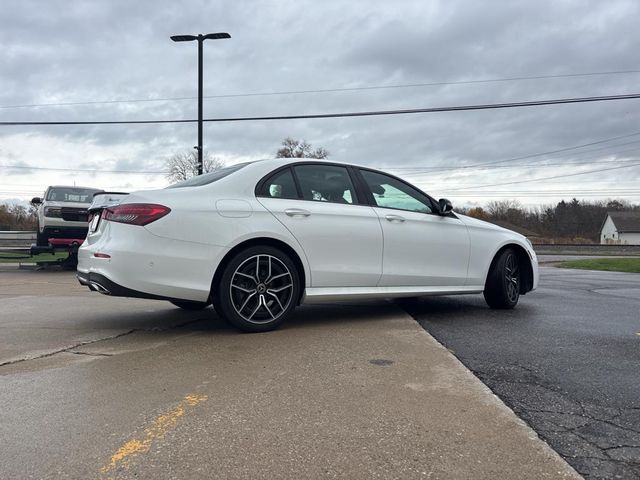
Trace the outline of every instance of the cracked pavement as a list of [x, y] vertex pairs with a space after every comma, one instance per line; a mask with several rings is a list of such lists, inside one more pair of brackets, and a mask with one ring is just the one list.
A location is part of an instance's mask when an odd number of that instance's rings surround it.
[[0, 478], [110, 478], [253, 478], [318, 478], [547, 479], [577, 479], [579, 475], [459, 362], [397, 306], [384, 301], [302, 308], [278, 331], [248, 336], [227, 327], [213, 311], [184, 312], [164, 302], [103, 297], [77, 284], [71, 272], [24, 272], [0, 269], [0, 403]]
[[447, 297], [398, 302], [431, 334], [453, 353], [582, 475], [587, 479], [640, 478], [640, 324], [640, 274], [569, 270], [542, 267], [540, 288], [522, 299], [514, 311], [491, 311], [480, 297]]

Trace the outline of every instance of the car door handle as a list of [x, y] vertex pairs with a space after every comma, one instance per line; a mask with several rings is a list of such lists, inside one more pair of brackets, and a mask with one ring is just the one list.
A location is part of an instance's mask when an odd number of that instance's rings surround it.
[[405, 220], [405, 218], [401, 216], [397, 215], [385, 215], [385, 219], [391, 222], [404, 222]]
[[301, 216], [303, 217], [307, 217], [311, 215], [311, 212], [308, 211], [303, 209], [294, 208], [284, 209], [285, 214], [291, 217]]

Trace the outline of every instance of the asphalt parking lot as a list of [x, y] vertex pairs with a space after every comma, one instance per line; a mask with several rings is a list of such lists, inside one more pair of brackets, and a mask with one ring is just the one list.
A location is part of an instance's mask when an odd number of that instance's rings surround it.
[[77, 285], [72, 272], [21, 271], [3, 266], [0, 275], [0, 478], [532, 478], [578, 478], [577, 473], [456, 359], [395, 304], [388, 302], [301, 308], [284, 328], [265, 334], [241, 334], [222, 323], [211, 309], [198, 313], [181, 311], [164, 302], [103, 297]]
[[640, 478], [640, 290], [640, 274], [559, 269], [542, 266], [540, 288], [535, 293], [525, 296], [515, 310], [508, 312], [489, 311], [480, 297], [453, 297], [431, 298], [402, 304], [425, 329], [450, 350], [576, 469], [587, 478]]

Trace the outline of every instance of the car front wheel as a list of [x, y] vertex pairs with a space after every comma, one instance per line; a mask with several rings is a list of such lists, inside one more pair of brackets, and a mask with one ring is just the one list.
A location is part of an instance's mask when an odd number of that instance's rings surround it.
[[282, 323], [296, 306], [301, 287], [298, 272], [292, 260], [284, 252], [269, 246], [255, 246], [240, 252], [226, 265], [217, 289], [214, 293], [216, 310], [233, 325], [246, 332], [262, 332], [275, 329]]
[[48, 246], [49, 244], [48, 236], [45, 229], [41, 234], [38, 226], [38, 229], [36, 235], [36, 245], [39, 246]]
[[496, 258], [493, 263], [487, 278], [484, 291], [484, 297], [487, 303], [491, 308], [498, 309], [512, 309], [517, 305], [520, 294], [521, 275], [518, 256], [513, 249], [509, 248], [501, 252]]

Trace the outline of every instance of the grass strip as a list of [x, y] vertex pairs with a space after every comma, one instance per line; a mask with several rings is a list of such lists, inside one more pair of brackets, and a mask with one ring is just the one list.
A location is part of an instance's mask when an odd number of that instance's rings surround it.
[[593, 270], [610, 271], [636, 273], [640, 273], [640, 258], [604, 258], [600, 259], [595, 259], [573, 260], [561, 262], [556, 266], [562, 268], [567, 268]]
[[16, 263], [33, 264], [41, 262], [47, 262], [61, 260], [67, 258], [68, 254], [67, 252], [63, 252], [52, 254], [42, 254], [34, 256], [27, 258], [23, 258], [29, 255], [28, 254], [22, 253], [10, 253], [2, 252], [0, 255], [0, 263]]

